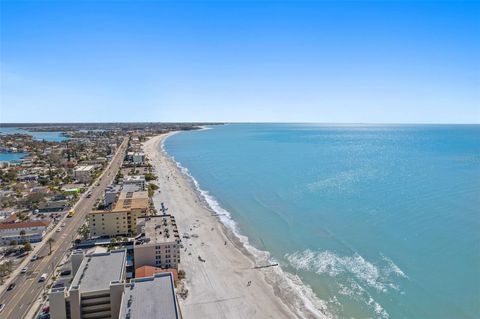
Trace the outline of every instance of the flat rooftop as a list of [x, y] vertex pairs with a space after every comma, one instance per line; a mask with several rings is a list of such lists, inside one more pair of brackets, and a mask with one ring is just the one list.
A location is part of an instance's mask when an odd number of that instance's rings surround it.
[[149, 199], [147, 191], [132, 192], [125, 192], [121, 191], [119, 197], [112, 210], [113, 212], [118, 211], [122, 211], [134, 209], [148, 209], [149, 205]]
[[142, 318], [143, 319], [176, 319], [180, 318], [177, 303], [172, 275], [169, 273], [159, 273], [152, 277], [147, 277], [133, 280], [125, 286], [125, 290], [123, 295], [119, 318], [124, 319]]
[[140, 185], [136, 184], [118, 184], [107, 187], [105, 190], [106, 193], [119, 193], [123, 191], [124, 192], [139, 192], [143, 191]]
[[126, 258], [126, 250], [114, 250], [114, 251], [103, 253], [95, 253], [90, 255], [86, 255], [83, 260], [72, 282], [71, 287], [75, 286], [79, 287], [80, 292], [89, 292], [109, 289], [111, 281], [122, 281], [124, 278]]
[[144, 218], [140, 218], [136, 223], [144, 221], [143, 232], [145, 234], [145, 238], [149, 238], [148, 244], [173, 242], [178, 239], [180, 239], [178, 232], [176, 223], [174, 217], [170, 215], [161, 215], [157, 216], [152, 216]]
[[140, 181], [145, 182], [145, 177], [142, 175], [130, 175], [123, 177], [123, 181], [125, 182]]
[[91, 165], [82, 165], [80, 166], [76, 166], [74, 170], [78, 172], [79, 171], [87, 171], [94, 170], [95, 168], [95, 166]]

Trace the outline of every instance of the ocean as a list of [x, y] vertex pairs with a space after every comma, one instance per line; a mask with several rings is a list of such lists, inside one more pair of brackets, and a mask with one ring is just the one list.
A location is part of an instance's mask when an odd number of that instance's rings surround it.
[[248, 238], [251, 245], [270, 254], [271, 260], [279, 263], [284, 271], [297, 277], [315, 293], [315, 298], [324, 301], [332, 318], [478, 318], [480, 314], [480, 125], [325, 125], [303, 124], [231, 124], [198, 131], [181, 132], [167, 139], [164, 148], [179, 164], [187, 169], [210, 200], [229, 213], [237, 231]]

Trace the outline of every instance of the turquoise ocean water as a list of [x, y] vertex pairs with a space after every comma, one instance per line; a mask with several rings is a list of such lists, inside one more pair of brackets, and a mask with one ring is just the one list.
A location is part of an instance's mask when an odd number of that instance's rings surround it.
[[196, 179], [200, 188], [208, 192], [231, 216], [239, 230], [256, 248], [270, 252], [271, 258], [279, 262], [287, 273], [296, 275], [313, 290], [317, 298], [324, 300], [332, 317], [349, 318], [480, 318], [480, 126], [336, 125], [265, 124], [249, 125], [239, 124], [214, 127], [206, 130], [179, 133], [166, 140], [164, 148]]

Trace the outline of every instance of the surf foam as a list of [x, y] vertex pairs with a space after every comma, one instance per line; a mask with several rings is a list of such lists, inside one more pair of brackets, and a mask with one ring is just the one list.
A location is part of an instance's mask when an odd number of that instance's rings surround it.
[[[310, 287], [301, 281], [299, 277], [290, 273], [286, 272], [280, 267], [272, 267], [265, 270], [266, 279], [268, 283], [272, 285], [285, 303], [301, 318], [310, 318], [329, 319], [334, 317], [327, 309], [326, 302], [318, 298]], [[190, 173], [188, 168], [184, 167], [177, 161], [173, 155], [168, 154], [165, 148], [165, 138], [161, 144], [161, 150], [167, 158], [169, 158], [192, 184], [197, 193], [205, 202], [217, 215], [220, 221], [233, 233], [252, 256], [258, 264], [263, 263], [278, 263], [267, 251], [260, 250], [250, 244], [247, 236], [241, 234], [236, 223], [232, 218], [230, 212], [224, 209], [212, 195], [207, 191], [202, 189], [197, 181]], [[167, 138], [177, 133], [173, 131]]]

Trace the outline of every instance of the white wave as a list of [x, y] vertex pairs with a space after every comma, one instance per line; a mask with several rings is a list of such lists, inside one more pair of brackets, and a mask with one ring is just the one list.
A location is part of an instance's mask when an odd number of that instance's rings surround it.
[[387, 271], [389, 271], [395, 274], [400, 277], [404, 278], [408, 278], [408, 277], [393, 261], [387, 257], [382, 254], [381, 255], [384, 261], [386, 261], [388, 265]]
[[[318, 298], [310, 287], [302, 282], [298, 276], [283, 271], [281, 267], [271, 267], [265, 269], [266, 279], [273, 286], [277, 288], [280, 295], [292, 305], [292, 310], [296, 311], [297, 315], [302, 318], [315, 318], [322, 319], [335, 318], [327, 309], [326, 302]], [[178, 168], [193, 184], [196, 190], [202, 197], [211, 209], [217, 214], [220, 220], [240, 241], [243, 245], [254, 257], [257, 263], [278, 263], [271, 256], [269, 252], [260, 250], [251, 245], [247, 236], [241, 234], [236, 223], [231, 217], [230, 212], [224, 209], [212, 195], [207, 191], [202, 189], [197, 181], [190, 173], [188, 168], [184, 167], [171, 155], [165, 150], [164, 143], [166, 139], [161, 142], [161, 151], [169, 158], [173, 161]]]
[[387, 262], [387, 266], [383, 267], [378, 266], [364, 259], [363, 257], [356, 253], [352, 256], [339, 256], [327, 250], [318, 252], [308, 249], [303, 251], [285, 255], [285, 257], [290, 263], [294, 267], [299, 270], [312, 271], [319, 274], [326, 274], [332, 277], [336, 277], [341, 274], [353, 275], [359, 281], [381, 292], [386, 292], [391, 288], [398, 290], [398, 286], [393, 285], [391, 275], [392, 273], [406, 278], [406, 276], [401, 269], [397, 266], [389, 259], [383, 258]]
[[388, 319], [389, 315], [387, 311], [376, 301], [373, 298], [368, 292], [357, 283], [349, 279], [348, 285], [343, 284], [339, 283], [340, 288], [338, 292], [339, 294], [348, 296], [354, 299], [359, 300], [363, 302], [376, 314], [377, 318]]

